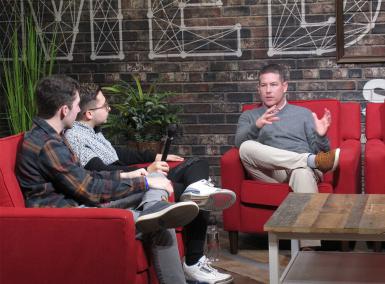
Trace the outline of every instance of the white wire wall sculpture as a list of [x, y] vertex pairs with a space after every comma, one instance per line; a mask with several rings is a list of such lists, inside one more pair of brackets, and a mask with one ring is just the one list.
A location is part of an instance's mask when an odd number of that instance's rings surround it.
[[207, 1], [197, 0], [193, 1], [187, 0], [148, 0], [148, 12], [147, 14], [149, 26], [149, 44], [150, 50], [149, 55], [149, 59], [171, 57], [177, 57], [182, 58], [191, 57], [214, 56], [236, 56], [240, 57], [242, 54], [240, 36], [241, 25], [237, 24], [230, 26], [189, 26], [186, 22], [185, 16], [189, 9], [194, 8], [196, 13], [200, 9], [207, 9], [211, 7], [222, 7], [222, 1]]
[[49, 1], [43, 0], [27, 0], [36, 26], [37, 33], [40, 39], [41, 45], [48, 61], [51, 52], [46, 48], [52, 44], [53, 44], [56, 49], [56, 59], [62, 59], [73, 60], [73, 55], [74, 47], [79, 30], [79, 24], [84, 0], [77, 0], [57, 1], [53, 0]]
[[[26, 12], [32, 14], [46, 57], [50, 58], [47, 48], [54, 39], [57, 49], [57, 59], [73, 60], [75, 44], [79, 33], [79, 27], [81, 16], [86, 20], [89, 15], [90, 32], [91, 60], [111, 58], [124, 59], [123, 46], [121, 0], [0, 0], [0, 39], [0, 60], [10, 60], [10, 45], [12, 36], [15, 30], [19, 32], [19, 38], [23, 39], [22, 21]], [[209, 9], [217, 9], [222, 6], [221, 0], [147, 0], [148, 4], [149, 46], [149, 58], [176, 57], [182, 58], [191, 57], [218, 56], [241, 56], [240, 24], [225, 26], [194, 25], [190, 24], [192, 16], [199, 16], [199, 12]], [[269, 40], [268, 56], [291, 54], [309, 54], [320, 55], [335, 51], [335, 22], [334, 11], [322, 14], [323, 19], [316, 22], [312, 21], [310, 13], [312, 6], [326, 4], [326, 0], [268, 0], [268, 30]], [[351, 16], [344, 17], [344, 26], [348, 28], [345, 33], [345, 48], [354, 45], [373, 29], [379, 14], [382, 0], [343, 0], [345, 16], [352, 11]], [[83, 44], [80, 49], [82, 53], [90, 51]], [[87, 9], [90, 13], [82, 13]], [[329, 4], [335, 2], [331, 0]]]
[[[285, 0], [268, 0], [268, 15], [269, 43], [268, 56], [295, 54], [308, 54], [321, 55], [325, 53], [336, 51], [335, 30], [336, 19], [334, 15], [334, 11], [330, 11], [330, 15], [323, 13], [324, 21], [314, 22], [307, 21], [307, 11], [311, 10], [311, 5], [320, 5], [325, 4], [325, 0], [314, 0], [312, 1], [298, 0], [289, 1]], [[344, 13], [349, 13], [352, 9], [354, 12], [352, 17], [346, 17], [344, 21], [345, 26], [353, 27], [349, 32], [345, 34], [345, 47], [353, 45], [374, 28], [380, 9], [382, 0], [344, 0]], [[330, 5], [334, 5], [334, 1], [330, 1]], [[338, 2], [343, 0], [334, 0]]]
[[[19, 38], [24, 38], [24, 32], [23, 25], [24, 17], [20, 16], [24, 14], [23, 10], [24, 6], [19, 3], [23, 1], [7, 0], [2, 0], [0, 6], [0, 60], [11, 60], [12, 52], [11, 50], [12, 46], [12, 38], [15, 33], [15, 30]], [[21, 46], [19, 47], [20, 51], [21, 51]]]
[[91, 32], [91, 37], [92, 49], [91, 58], [92, 60], [101, 59], [117, 58], [121, 60], [124, 59], [122, 36], [122, 23], [123, 17], [121, 7], [121, 0], [116, 1], [114, 0], [90, 0], [90, 10]]
[[47, 49], [53, 42], [56, 49], [56, 59], [72, 61], [74, 57], [74, 48], [79, 32], [79, 26], [82, 14], [85, 7], [89, 10], [91, 56], [91, 60], [111, 58], [116, 58], [122, 60], [124, 56], [122, 45], [122, 21], [121, 0], [88, 0], [88, 7], [83, 0], [2, 0], [0, 4], [0, 37], [6, 40], [0, 43], [0, 59], [5, 59], [9, 58], [9, 51], [10, 39], [13, 34], [13, 30], [20, 29], [21, 35], [21, 24], [27, 13], [31, 14], [45, 55], [48, 61], [51, 52]]

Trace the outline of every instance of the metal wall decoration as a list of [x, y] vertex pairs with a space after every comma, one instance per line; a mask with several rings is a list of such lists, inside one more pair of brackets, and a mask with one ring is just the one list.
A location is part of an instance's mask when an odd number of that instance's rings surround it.
[[[60, 60], [73, 60], [74, 56], [74, 48], [79, 32], [79, 25], [82, 13], [84, 12], [85, 0], [53, 0], [49, 1], [43, 0], [4, 0], [0, 2], [0, 37], [5, 39], [0, 45], [0, 59], [9, 59], [9, 43], [15, 29], [21, 29], [21, 23], [27, 14], [31, 14], [46, 58], [49, 59], [50, 53], [47, 47], [53, 42], [56, 48], [56, 58]], [[88, 0], [91, 37], [91, 60], [111, 58], [116, 58], [122, 60], [124, 56], [122, 45], [122, 23], [121, 0]]]
[[121, 0], [94, 0], [90, 2], [90, 13], [91, 35], [92, 52], [91, 56], [91, 60], [100, 59], [117, 58], [123, 61], [124, 57], [122, 35], [122, 22], [123, 18], [121, 4]]
[[381, 26], [377, 32], [378, 23], [375, 22], [379, 19], [379, 14], [385, 12], [385, 8], [381, 8], [382, 0], [370, 0], [366, 1], [354, 0], [345, 0], [343, 1], [336, 1], [337, 31], [337, 62], [340, 63], [377, 62], [385, 62], [385, 40]]
[[[337, 28], [343, 26], [353, 25], [354, 20], [359, 18], [363, 19], [361, 27], [352, 28], [349, 33], [344, 32], [340, 33], [339, 40], [343, 40], [346, 47], [354, 45], [361, 39], [371, 32], [377, 19], [380, 8], [381, 0], [335, 0], [331, 1], [319, 0], [295, 0], [291, 1], [273, 0], [268, 0], [268, 7], [269, 45], [268, 56], [296, 54], [299, 55], [303, 54], [320, 55], [336, 51], [336, 18], [334, 7], [335, 3], [339, 8], [339, 16], [343, 13], [352, 15], [349, 17], [345, 17], [343, 24], [337, 24]], [[369, 5], [373, 8], [369, 11], [361, 8]]]
[[[11, 60], [12, 52], [11, 53], [12, 38], [16, 31], [20, 38], [24, 38], [23, 22], [24, 18], [19, 16], [24, 14], [23, 8], [22, 1], [8, 0], [2, 0], [0, 3], [0, 56], [0, 60]], [[21, 51], [21, 45], [20, 48]]]
[[192, 26], [188, 24], [188, 15], [192, 9], [196, 13], [203, 12], [210, 8], [217, 8], [222, 6], [222, 2], [216, 0], [212, 1], [208, 0], [204, 1], [176, 0], [148, 0], [148, 12], [147, 14], [149, 26], [149, 42], [150, 46], [149, 59], [157, 58], [174, 57], [184, 58], [189, 57], [216, 56], [235, 56], [240, 57], [242, 54], [240, 36], [241, 25], [237, 24], [230, 26]]

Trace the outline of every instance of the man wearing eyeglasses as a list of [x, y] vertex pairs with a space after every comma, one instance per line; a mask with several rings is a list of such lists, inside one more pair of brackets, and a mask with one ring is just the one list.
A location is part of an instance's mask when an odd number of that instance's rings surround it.
[[[105, 97], [100, 88], [88, 88], [81, 89], [80, 112], [72, 128], [66, 131], [65, 135], [74, 151], [78, 156], [82, 165], [88, 170], [114, 170], [119, 169], [127, 171], [134, 177], [141, 175], [151, 175], [155, 173], [167, 176], [173, 182], [175, 201], [188, 199], [197, 202], [201, 210], [197, 217], [184, 227], [185, 231], [186, 257], [183, 266], [187, 280], [210, 284], [219, 283], [228, 283], [233, 280], [230, 274], [222, 273], [211, 267], [204, 253], [204, 246], [209, 214], [208, 210], [222, 210], [232, 205], [235, 200], [235, 194], [231, 191], [217, 188], [207, 181], [209, 169], [206, 161], [197, 159], [195, 163], [183, 162], [183, 158], [176, 155], [168, 155], [167, 161], [181, 161], [180, 170], [169, 168], [167, 162], [161, 160], [161, 155], [150, 151], [139, 152], [133, 149], [113, 147], [100, 131], [99, 126], [106, 122], [110, 109]], [[139, 163], [152, 163], [146, 168], [138, 168], [133, 165]], [[195, 201], [194, 197], [199, 199]]]
[[[193, 202], [171, 203], [167, 202], [168, 195], [173, 191], [170, 181], [164, 177], [152, 177], [118, 171], [104, 172], [89, 171], [83, 168], [69, 146], [63, 135], [64, 129], [71, 128], [79, 110], [79, 83], [72, 78], [65, 76], [54, 75], [42, 79], [38, 84], [36, 90], [36, 97], [38, 112], [31, 130], [26, 133], [18, 155], [17, 166], [17, 177], [25, 199], [27, 207], [55, 207], [62, 208], [105, 207], [105, 204], [129, 197], [140, 196], [139, 203], [131, 207], [126, 207], [132, 212], [138, 232], [138, 238], [141, 234], [144, 240], [149, 240], [155, 267], [160, 283], [186, 283], [179, 256], [174, 228], [190, 222], [198, 213], [198, 206]], [[88, 114], [100, 112], [100, 121], [104, 121], [107, 117], [107, 105], [105, 99], [100, 97], [96, 103], [88, 109]]]

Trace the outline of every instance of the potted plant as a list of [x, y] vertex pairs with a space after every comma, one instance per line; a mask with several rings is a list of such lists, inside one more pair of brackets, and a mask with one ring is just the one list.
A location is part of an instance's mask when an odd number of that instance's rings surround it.
[[178, 123], [179, 119], [177, 115], [180, 111], [180, 107], [168, 103], [167, 99], [176, 94], [171, 92], [157, 92], [155, 84], [151, 84], [146, 92], [143, 89], [140, 80], [137, 76], [132, 76], [136, 85], [132, 86], [126, 82], [122, 82], [109, 87], [105, 87], [102, 89], [112, 95], [113, 104], [111, 104], [113, 109], [105, 126], [107, 129], [107, 134], [113, 138], [121, 137], [128, 141], [132, 141], [138, 150], [150, 149], [159, 153], [162, 147], [161, 142], [166, 133], [167, 125], [174, 123]]
[[32, 18], [27, 18], [23, 23], [26, 34], [23, 39], [25, 43], [20, 46], [18, 32], [17, 28], [13, 34], [10, 45], [11, 49], [10, 54], [12, 59], [9, 61], [4, 60], [2, 64], [4, 76], [4, 80], [0, 82], [0, 85], [5, 95], [8, 120], [9, 127], [11, 134], [15, 134], [29, 130], [32, 125], [32, 120], [37, 111], [35, 99], [35, 88], [38, 81], [43, 77], [52, 74], [56, 56], [55, 41], [55, 35], [49, 47], [50, 60], [48, 62], [45, 57], [42, 49], [39, 44], [39, 39]]

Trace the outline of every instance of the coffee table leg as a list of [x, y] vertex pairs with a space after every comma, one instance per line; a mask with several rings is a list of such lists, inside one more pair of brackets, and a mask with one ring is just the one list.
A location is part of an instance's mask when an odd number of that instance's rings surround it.
[[279, 246], [279, 241], [276, 235], [272, 233], [268, 233], [269, 245], [269, 268], [270, 284], [279, 284], [279, 249], [278, 244]]
[[298, 253], [299, 249], [299, 240], [293, 239], [291, 241], [291, 256], [292, 258]]

